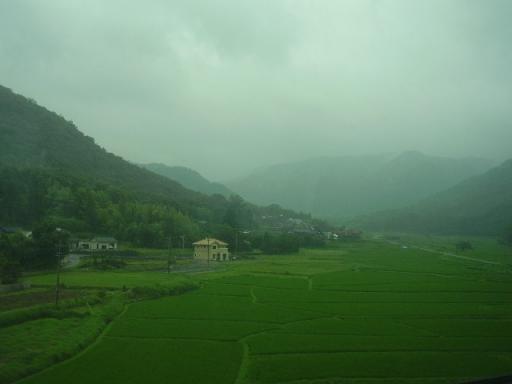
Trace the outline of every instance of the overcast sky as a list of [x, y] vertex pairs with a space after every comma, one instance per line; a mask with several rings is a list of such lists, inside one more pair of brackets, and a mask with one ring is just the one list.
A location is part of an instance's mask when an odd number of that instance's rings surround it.
[[476, 155], [501, 160], [512, 155], [512, 1], [506, 0], [179, 0], [156, 1], [98, 0], [0, 0], [0, 83], [35, 100], [71, 120], [105, 148], [135, 162], [156, 162], [193, 167], [212, 179], [229, 179], [263, 165], [325, 155], [369, 154], [414, 149], [434, 154], [454, 156]]

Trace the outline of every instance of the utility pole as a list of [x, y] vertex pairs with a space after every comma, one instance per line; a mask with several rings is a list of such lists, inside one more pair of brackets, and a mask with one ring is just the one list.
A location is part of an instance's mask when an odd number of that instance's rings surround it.
[[210, 262], [210, 240], [208, 236], [207, 239], [207, 264], [209, 268]]
[[168, 248], [169, 246], [168, 253], [168, 260], [167, 271], [169, 275], [170, 273], [171, 266], [171, 262], [172, 244], [172, 235], [170, 235], [169, 238], [169, 243]]
[[57, 308], [59, 306], [60, 292], [60, 271], [61, 267], [62, 249], [62, 245], [60, 239], [57, 246], [56, 254], [57, 260], [56, 280], [55, 297], [55, 304]]
[[238, 257], [239, 240], [239, 231], [237, 228], [235, 238], [235, 255], [237, 259]]

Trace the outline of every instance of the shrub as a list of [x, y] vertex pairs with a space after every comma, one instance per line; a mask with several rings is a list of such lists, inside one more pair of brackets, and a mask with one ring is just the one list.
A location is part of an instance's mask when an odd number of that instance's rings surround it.
[[159, 286], [161, 285], [150, 286], [136, 287], [131, 290], [131, 297], [134, 299], [138, 299], [157, 298], [165, 296], [173, 296], [182, 294], [199, 288], [199, 284], [194, 282], [188, 281], [186, 282], [181, 282], [173, 286]]
[[54, 318], [61, 319], [71, 317], [83, 317], [87, 315], [83, 314], [80, 314], [72, 310], [60, 308], [55, 308], [53, 304], [49, 305], [45, 305], [8, 311], [0, 314], [0, 327], [9, 326], [41, 318]]

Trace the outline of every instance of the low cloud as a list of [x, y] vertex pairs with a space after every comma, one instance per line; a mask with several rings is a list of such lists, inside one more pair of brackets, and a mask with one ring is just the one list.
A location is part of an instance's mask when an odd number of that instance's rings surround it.
[[156, 161], [193, 167], [216, 179], [227, 179], [261, 165], [315, 156], [386, 152], [416, 149], [435, 154], [458, 156], [511, 157], [512, 85], [510, 70], [512, 66], [512, 4], [505, 0], [433, 0], [429, 1], [393, 0], [308, 1], [302, 0], [244, 1], [240, 0], [127, 2], [123, 1], [50, 1], [0, 1], [0, 82], [66, 116], [108, 149], [136, 162]]

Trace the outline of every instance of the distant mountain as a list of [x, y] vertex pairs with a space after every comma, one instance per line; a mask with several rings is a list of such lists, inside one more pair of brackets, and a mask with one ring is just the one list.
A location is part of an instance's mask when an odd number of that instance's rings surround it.
[[367, 156], [351, 156], [318, 158], [295, 163], [276, 165], [261, 169], [242, 179], [228, 183], [228, 187], [250, 201], [260, 204], [276, 203], [288, 208], [310, 213], [319, 217], [334, 219], [345, 219], [359, 215], [382, 210], [404, 207], [435, 193], [448, 188], [467, 178], [483, 172], [492, 167], [492, 162], [475, 158], [458, 159], [430, 156], [413, 151], [395, 155]]
[[142, 167], [155, 173], [178, 182], [182, 185], [189, 189], [209, 195], [219, 194], [227, 197], [234, 193], [220, 183], [209, 181], [196, 171], [186, 167], [178, 166], [170, 166], [159, 163], [151, 163], [149, 164], [141, 164]]
[[369, 215], [355, 222], [370, 230], [416, 232], [438, 234], [454, 234], [497, 235], [503, 233], [504, 229], [512, 225], [512, 158], [499, 166], [491, 169], [482, 175], [475, 176], [409, 207], [397, 210], [380, 212], [376, 214]]

